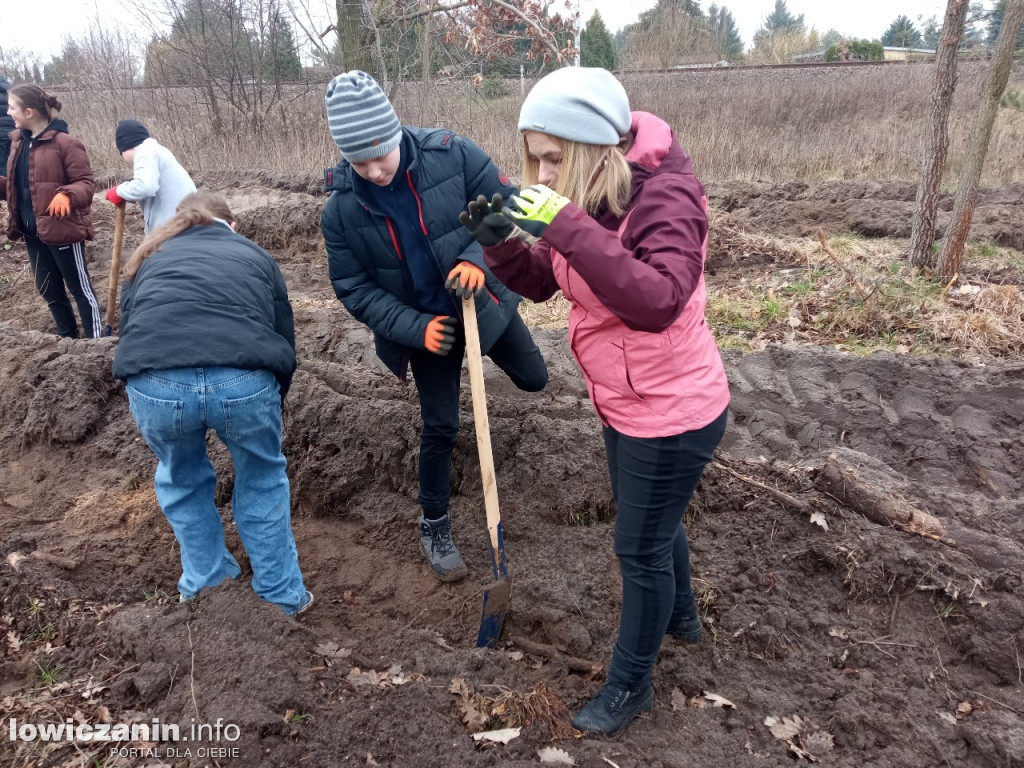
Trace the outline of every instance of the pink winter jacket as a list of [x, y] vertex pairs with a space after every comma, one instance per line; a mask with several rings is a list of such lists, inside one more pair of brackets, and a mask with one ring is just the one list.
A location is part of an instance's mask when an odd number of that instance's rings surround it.
[[622, 220], [607, 212], [595, 219], [571, 203], [561, 210], [532, 249], [516, 238], [485, 249], [486, 264], [508, 287], [537, 302], [547, 300], [560, 288], [572, 305], [569, 320], [569, 344], [584, 375], [592, 403], [602, 423], [626, 435], [643, 438], [671, 436], [704, 427], [720, 416], [729, 403], [728, 385], [720, 355], [704, 316], [706, 294], [703, 274], [708, 228], [705, 192], [687, 156], [664, 121], [649, 113], [632, 113], [633, 144], [627, 155], [633, 170], [630, 210]]

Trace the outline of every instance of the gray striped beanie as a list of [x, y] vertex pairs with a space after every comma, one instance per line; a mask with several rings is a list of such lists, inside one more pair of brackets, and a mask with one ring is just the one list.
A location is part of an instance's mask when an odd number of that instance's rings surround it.
[[344, 158], [353, 164], [385, 155], [398, 147], [401, 140], [401, 125], [395, 112], [387, 97], [372, 76], [358, 69], [334, 77], [327, 87], [325, 99], [329, 130]]

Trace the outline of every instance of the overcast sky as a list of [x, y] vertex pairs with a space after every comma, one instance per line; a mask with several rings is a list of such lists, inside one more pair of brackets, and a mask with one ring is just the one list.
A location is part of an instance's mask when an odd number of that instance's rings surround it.
[[[34, 52], [45, 60], [59, 51], [63, 36], [79, 37], [92, 20], [99, 18], [107, 30], [117, 24], [129, 30], [138, 27], [137, 12], [130, 9], [139, 5], [128, 0], [2, 0], [0, 14], [0, 48]], [[787, 0], [788, 10], [795, 15], [804, 14], [806, 25], [824, 33], [833, 28], [850, 37], [874, 39], [879, 37], [898, 15], [906, 15], [917, 24], [918, 17], [928, 18], [936, 15], [941, 23], [946, 5], [945, 0]], [[657, 0], [578, 0], [584, 24], [598, 9], [611, 32], [636, 20], [639, 13], [654, 6]], [[750, 45], [754, 33], [774, 8], [776, 0], [718, 0], [717, 4], [731, 11], [746, 45]], [[334, 0], [302, 0], [310, 7], [334, 8]], [[705, 11], [712, 4], [710, 0], [702, 0], [701, 6]]]

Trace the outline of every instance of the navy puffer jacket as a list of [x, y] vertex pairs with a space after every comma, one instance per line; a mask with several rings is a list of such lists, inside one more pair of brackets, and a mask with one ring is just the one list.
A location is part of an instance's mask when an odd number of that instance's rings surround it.
[[[332, 193], [323, 211], [321, 224], [328, 256], [330, 278], [337, 295], [351, 315], [374, 331], [377, 354], [393, 373], [405, 379], [410, 349], [423, 349], [425, 330], [433, 315], [417, 310], [411, 275], [404, 262], [395, 225], [367, 202], [366, 183], [344, 159], [340, 165], [325, 172], [325, 190]], [[487, 287], [476, 299], [482, 351], [486, 354], [514, 316], [521, 298], [498, 281], [484, 264], [481, 247], [459, 221], [458, 216], [475, 197], [500, 192], [506, 199], [517, 191], [484, 151], [471, 141], [446, 130], [433, 130], [404, 126], [402, 143], [410, 182], [420, 204], [421, 226], [443, 280], [459, 260], [471, 262], [485, 270]], [[461, 302], [452, 298], [451, 315], [461, 317]]]
[[196, 225], [169, 239], [141, 265], [134, 278], [124, 283], [121, 302], [120, 338], [113, 362], [113, 375], [120, 379], [151, 370], [218, 366], [271, 371], [279, 381], [282, 399], [287, 393], [296, 366], [293, 315], [283, 277], [273, 258], [257, 245], [232, 231], [226, 224]]

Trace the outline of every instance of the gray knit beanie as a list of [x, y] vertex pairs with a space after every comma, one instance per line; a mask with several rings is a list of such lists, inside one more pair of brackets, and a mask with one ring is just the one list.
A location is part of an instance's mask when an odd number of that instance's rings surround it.
[[531, 130], [585, 144], [615, 145], [629, 132], [631, 125], [631, 114], [627, 95], [623, 87], [611, 73], [601, 68], [566, 67], [550, 73], [535, 84], [522, 105], [518, 126], [519, 131]]
[[344, 158], [353, 164], [385, 155], [398, 147], [401, 141], [401, 126], [397, 116], [387, 97], [373, 78], [365, 72], [354, 70], [334, 77], [327, 87], [325, 99], [329, 130]]

